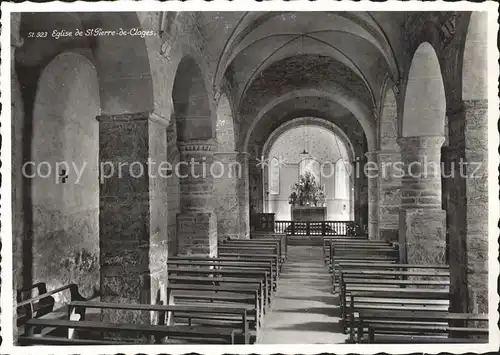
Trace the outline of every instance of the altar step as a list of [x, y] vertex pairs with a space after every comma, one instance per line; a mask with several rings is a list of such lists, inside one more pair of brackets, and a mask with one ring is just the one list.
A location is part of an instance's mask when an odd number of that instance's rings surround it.
[[323, 244], [323, 237], [320, 235], [296, 235], [292, 236], [291, 235], [287, 236], [288, 245], [303, 246], [322, 246]]

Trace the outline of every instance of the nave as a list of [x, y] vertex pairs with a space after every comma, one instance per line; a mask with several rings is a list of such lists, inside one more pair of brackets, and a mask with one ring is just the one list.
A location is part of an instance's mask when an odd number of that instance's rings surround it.
[[[245, 344], [305, 344], [374, 343], [479, 343], [488, 341], [487, 314], [450, 312], [449, 265], [414, 265], [402, 263], [398, 260], [398, 248], [394, 244], [370, 240], [363, 236], [323, 236], [323, 245], [288, 245], [286, 235], [267, 234], [264, 238], [245, 240], [226, 240], [219, 245], [219, 258], [208, 258], [193, 256], [173, 257], [169, 264], [169, 304], [155, 305], [102, 302], [83, 298], [78, 292], [76, 285], [47, 292], [37, 285], [40, 294], [18, 304], [19, 343], [24, 345], [33, 344], [129, 344], [133, 342], [164, 344], [208, 343]], [[135, 310], [135, 317], [119, 324], [107, 322], [105, 311]], [[54, 295], [70, 290], [71, 302], [58, 309], [54, 309]], [[148, 325], [148, 314], [155, 313]]]
[[344, 343], [347, 339], [347, 335], [343, 334], [340, 324], [340, 312], [338, 295], [332, 294], [332, 278], [323, 262], [323, 254], [320, 246], [289, 246], [288, 257], [284, 265], [282, 274], [271, 312], [266, 320], [259, 343], [266, 344], [331, 344]]
[[[496, 338], [486, 332], [488, 313], [494, 313], [491, 262], [492, 208], [494, 195], [491, 145], [495, 143], [495, 122], [489, 113], [499, 105], [489, 97], [488, 49], [490, 12], [452, 11], [260, 11], [31, 12], [12, 13], [11, 52], [12, 173], [1, 174], [12, 186], [12, 219], [1, 224], [12, 224], [12, 272], [14, 343], [24, 345], [57, 344], [247, 344], [283, 342], [344, 343], [465, 343]], [[55, 31], [77, 32], [86, 33], [141, 32], [145, 36], [50, 36]], [[32, 34], [48, 33], [42, 42]]]

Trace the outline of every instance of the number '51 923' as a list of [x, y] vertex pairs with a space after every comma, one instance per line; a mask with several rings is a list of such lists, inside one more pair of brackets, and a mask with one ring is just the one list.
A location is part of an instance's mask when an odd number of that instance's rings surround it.
[[28, 38], [44, 38], [48, 37], [48, 32], [29, 32], [28, 34]]

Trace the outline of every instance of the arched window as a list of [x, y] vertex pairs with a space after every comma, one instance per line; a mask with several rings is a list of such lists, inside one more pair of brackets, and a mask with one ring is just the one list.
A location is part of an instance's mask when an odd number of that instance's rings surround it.
[[269, 193], [272, 195], [278, 195], [280, 190], [280, 166], [279, 159], [275, 157], [274, 157], [270, 160], [269, 169]]
[[299, 164], [299, 176], [302, 175], [308, 171], [309, 172], [314, 176], [316, 184], [321, 187], [321, 182], [320, 163], [316, 159], [310, 158], [306, 158], [302, 160], [301, 160]]
[[349, 199], [348, 191], [349, 181], [345, 163], [342, 159], [338, 159], [335, 165], [335, 199]]

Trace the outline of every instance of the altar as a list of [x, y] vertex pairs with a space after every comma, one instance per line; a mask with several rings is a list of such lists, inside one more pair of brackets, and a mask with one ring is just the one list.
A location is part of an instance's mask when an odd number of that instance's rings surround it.
[[327, 211], [326, 207], [306, 206], [291, 206], [291, 211], [292, 221], [322, 221], [326, 220]]

